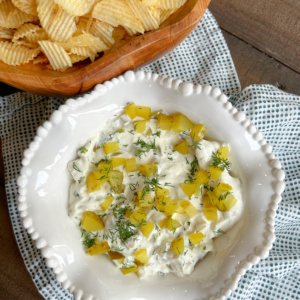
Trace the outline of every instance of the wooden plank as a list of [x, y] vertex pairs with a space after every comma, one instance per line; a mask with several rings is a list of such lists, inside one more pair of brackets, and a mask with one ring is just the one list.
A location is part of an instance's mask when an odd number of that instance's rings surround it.
[[8, 211], [8, 207], [4, 188], [0, 186], [0, 259], [1, 262], [0, 267], [0, 299], [34, 299], [38, 300], [43, 298], [37, 290], [25, 266], [17, 245], [12, 228], [10, 217]]
[[226, 32], [223, 32], [225, 38], [227, 42], [232, 57], [243, 89], [251, 84], [271, 84], [276, 86], [284, 91], [294, 94], [300, 95], [300, 74], [294, 71], [253, 47], [230, 34]]
[[217, 20], [221, 28], [242, 40], [274, 58], [283, 64], [300, 73], [300, 6], [300, 0], [258, 0], [249, 0], [245, 1], [237, 0], [212, 0], [209, 6], [209, 8]]

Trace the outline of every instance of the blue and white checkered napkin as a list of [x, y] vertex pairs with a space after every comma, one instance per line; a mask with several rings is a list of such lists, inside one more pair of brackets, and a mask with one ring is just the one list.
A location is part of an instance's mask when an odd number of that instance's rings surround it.
[[[272, 144], [274, 153], [281, 162], [282, 167], [286, 174], [286, 187], [282, 201], [279, 205], [275, 226], [277, 238], [268, 258], [263, 260], [246, 272], [239, 283], [237, 290], [231, 295], [229, 299], [300, 299], [300, 293], [300, 192], [300, 97], [285, 93], [270, 85], [253, 85], [240, 92], [240, 84], [228, 48], [217, 23], [208, 10], [200, 23], [191, 35], [178, 47], [171, 53], [143, 68], [145, 70], [192, 82], [196, 84], [207, 84], [220, 87], [223, 92], [231, 97], [232, 104], [239, 110], [244, 111], [247, 116], [263, 134], [268, 143]], [[49, 118], [53, 110], [57, 109], [66, 100], [39, 96], [22, 92], [5, 97], [0, 97], [0, 128], [3, 144], [7, 200], [13, 227], [19, 247], [27, 268], [41, 294], [47, 299], [72, 299], [71, 295], [65, 291], [55, 279], [51, 270], [46, 267], [41, 255], [34, 245], [30, 237], [23, 228], [17, 207], [17, 185], [16, 180], [19, 175], [23, 152], [35, 136], [37, 127]]]

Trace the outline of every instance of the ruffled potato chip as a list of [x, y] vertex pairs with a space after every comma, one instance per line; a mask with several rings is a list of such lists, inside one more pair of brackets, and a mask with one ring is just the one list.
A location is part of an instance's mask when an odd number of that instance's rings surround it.
[[94, 8], [92, 13], [92, 17], [104, 22], [110, 24], [115, 27], [121, 25], [125, 27], [128, 27], [140, 33], [144, 33], [144, 29], [141, 23], [134, 15], [132, 11], [124, 0], [102, 0], [96, 4]]
[[22, 11], [28, 14], [32, 15], [37, 16], [37, 6], [35, 0], [12, 0], [12, 3], [18, 8]]
[[40, 29], [41, 28], [37, 25], [30, 23], [25, 23], [17, 29], [14, 35], [13, 40], [17, 40], [33, 33]]
[[159, 26], [158, 22], [152, 14], [149, 8], [141, 2], [140, 1], [132, 0], [126, 0], [126, 1], [128, 5], [134, 13], [134, 14], [139, 20], [142, 24], [143, 26], [145, 31], [148, 31], [153, 30], [158, 28]]
[[107, 23], [99, 21], [100, 20], [94, 19], [92, 22], [90, 27], [88, 31], [93, 35], [100, 38], [108, 47], [110, 47], [115, 43], [115, 39], [113, 37], [114, 27]]
[[74, 16], [81, 16], [86, 14], [90, 12], [95, 4], [95, 3], [99, 1], [100, 0], [53, 0], [59, 5], [67, 12], [71, 15]]
[[171, 9], [161, 10], [160, 13], [159, 20], [160, 24], [164, 22], [165, 20], [177, 10], [177, 8], [173, 9]]
[[157, 2], [157, 6], [163, 9], [177, 9], [183, 5], [184, 5], [187, 0], [160, 0]]
[[47, 34], [43, 28], [41, 28], [35, 32], [30, 33], [26, 35], [26, 39], [29, 43], [38, 45], [38, 41], [42, 40], [46, 40], [48, 39], [48, 35]]
[[16, 30], [3, 28], [0, 27], [0, 38], [7, 39], [12, 39], [14, 35], [15, 31]]
[[39, 41], [39, 45], [41, 46], [42, 50], [49, 60], [49, 61], [51, 65], [54, 70], [62, 70], [66, 68], [71, 67], [72, 65], [71, 59], [63, 47], [60, 46], [53, 42], [49, 41]]
[[22, 45], [15, 45], [14, 43], [7, 41], [0, 41], [0, 60], [1, 60], [5, 63], [14, 66], [18, 66], [22, 64], [28, 63], [30, 61], [40, 53], [40, 49], [36, 48], [37, 49], [29, 49], [29, 48]]
[[27, 22], [37, 21], [38, 19], [37, 17], [26, 13], [15, 7], [11, 1], [12, 0], [5, 0], [1, 2], [0, 3], [0, 26], [4, 28], [8, 28], [12, 29], [17, 28], [23, 24]]
[[59, 6], [52, 0], [37, 0], [38, 5], [37, 8], [39, 18], [42, 26], [45, 30], [52, 41], [59, 42], [64, 42], [70, 38], [74, 34], [76, 30], [75, 17], [70, 15]]

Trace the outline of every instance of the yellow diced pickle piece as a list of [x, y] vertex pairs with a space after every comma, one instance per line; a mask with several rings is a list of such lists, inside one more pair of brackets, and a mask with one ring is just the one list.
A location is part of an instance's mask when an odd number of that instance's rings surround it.
[[204, 236], [205, 235], [201, 232], [197, 232], [199, 233], [193, 233], [189, 235], [189, 239], [192, 244], [194, 245], [198, 244], [203, 240]]
[[156, 202], [156, 206], [157, 210], [162, 212], [167, 216], [172, 216], [175, 211], [177, 207], [177, 202], [167, 197], [161, 196], [163, 197], [158, 198]]
[[145, 131], [146, 127], [146, 122], [148, 121], [144, 120], [142, 121], [137, 121], [133, 123], [134, 127], [137, 132], [142, 133]]
[[135, 211], [130, 215], [130, 217], [129, 218], [131, 223], [137, 226], [141, 225], [147, 218], [147, 216], [144, 210], [143, 209], [139, 209]]
[[182, 132], [190, 129], [193, 127], [193, 123], [184, 115], [180, 113], [176, 114], [174, 114], [173, 117], [174, 122], [172, 128], [175, 132]]
[[143, 164], [139, 165], [139, 169], [143, 176], [148, 177], [150, 177], [156, 170], [156, 165], [153, 163], [146, 163], [148, 164]]
[[149, 192], [143, 193], [143, 191], [139, 191], [138, 190], [137, 195], [139, 202], [139, 206], [142, 207], [147, 207], [151, 206], [155, 203], [155, 199], [153, 195]]
[[188, 218], [192, 218], [198, 214], [198, 213], [197, 209], [193, 206], [194, 205], [190, 203], [189, 206], [188, 205], [185, 210], [186, 214], [190, 217]]
[[163, 219], [161, 222], [160, 220], [159, 226], [160, 228], [164, 228], [166, 225], [169, 219], [170, 218], [167, 218]]
[[123, 181], [123, 172], [115, 170], [113, 171], [111, 171], [109, 175], [109, 181], [112, 188], [115, 193], [119, 194], [123, 192], [125, 187], [124, 186], [122, 183]]
[[108, 161], [100, 161], [97, 167], [98, 168], [98, 172], [103, 175], [104, 174], [108, 174], [110, 172], [111, 168], [111, 163], [110, 161], [106, 162]]
[[135, 253], [134, 256], [136, 257], [137, 263], [137, 264], [142, 265], [143, 265], [147, 264], [149, 259], [148, 257], [147, 250], [145, 249], [141, 249]]
[[90, 232], [93, 231], [102, 230], [105, 226], [103, 221], [98, 215], [91, 211], [85, 211], [85, 214], [84, 212], [83, 217], [81, 223], [83, 229]]
[[125, 165], [127, 172], [133, 172], [138, 170], [138, 165], [137, 167], [136, 159], [134, 158], [130, 158], [132, 159], [126, 159], [125, 161]]
[[136, 107], [135, 103], [130, 103], [130, 104], [126, 106], [124, 110], [127, 115], [132, 119], [133, 119], [137, 116], [136, 111]]
[[208, 197], [208, 196], [204, 195], [202, 199], [203, 205], [203, 212], [207, 220], [210, 221], [216, 222], [218, 221], [217, 208], [215, 205], [213, 205]]
[[195, 192], [196, 188], [196, 184], [194, 183], [184, 183], [180, 184], [180, 185], [184, 193], [190, 198]]
[[95, 172], [91, 173], [87, 176], [86, 183], [87, 189], [89, 194], [90, 193], [100, 189], [101, 188], [101, 184], [100, 180], [97, 180], [97, 178], [94, 173], [97, 173]]
[[211, 176], [211, 180], [215, 180], [219, 179], [221, 175], [224, 170], [222, 168], [213, 166], [210, 166], [209, 168]]
[[181, 142], [174, 147], [174, 150], [182, 154], [183, 155], [189, 154], [190, 153], [187, 141], [185, 140]]
[[136, 115], [145, 119], [145, 120], [149, 120], [151, 116], [151, 109], [150, 107], [142, 106], [136, 106]]
[[[219, 205], [217, 204], [218, 209], [221, 211], [228, 211], [236, 204], [237, 200], [231, 193], [228, 193], [224, 199], [220, 200], [219, 201], [220, 205]], [[222, 207], [221, 205], [222, 203]], [[219, 207], [220, 206], [220, 209]]]
[[214, 193], [215, 193], [217, 197], [219, 197], [224, 193], [232, 190], [232, 187], [228, 184], [221, 182], [223, 183], [221, 183], [214, 189]]
[[201, 185], [197, 183], [196, 182], [196, 187], [194, 195], [197, 197], [200, 196], [201, 192]]
[[141, 231], [145, 237], [149, 238], [149, 237], [153, 230], [155, 226], [155, 224], [150, 222], [148, 223], [146, 223], [146, 224], [139, 227]]
[[102, 210], [105, 211], [108, 209], [112, 202], [114, 198], [112, 196], [108, 196], [105, 200], [101, 205]]
[[207, 191], [207, 194], [211, 203], [211, 204], [216, 205], [219, 200], [218, 196], [212, 191]]
[[120, 269], [123, 274], [126, 275], [130, 273], [137, 272], [138, 272], [139, 268], [139, 266], [132, 266], [134, 267], [126, 268], [122, 268]]
[[155, 195], [157, 199], [163, 196], [168, 196], [170, 192], [168, 189], [164, 188], [157, 187], [156, 186]]
[[113, 169], [114, 168], [116, 168], [117, 167], [125, 164], [125, 158], [121, 157], [112, 157], [111, 160]]
[[115, 142], [105, 143], [103, 145], [105, 154], [109, 154], [119, 151], [120, 149], [119, 143], [116, 140]]
[[181, 214], [185, 213], [185, 209], [190, 205], [190, 201], [186, 200], [181, 200], [179, 203], [179, 204], [176, 209], [175, 212]]
[[177, 220], [170, 218], [168, 218], [166, 225], [167, 228], [171, 231], [173, 231], [177, 229], [177, 228], [181, 226], [180, 222], [177, 221]]
[[199, 171], [196, 175], [195, 181], [194, 182], [203, 185], [201, 184], [205, 184], [208, 183], [210, 179], [209, 178], [209, 173], [207, 171], [203, 170], [199, 170]]
[[229, 149], [227, 146], [222, 146], [217, 150], [219, 151], [219, 155], [221, 159], [226, 160], [228, 159], [228, 155]]
[[125, 257], [124, 255], [116, 251], [108, 251], [108, 253], [110, 260], [119, 260], [120, 264], [121, 263], [124, 261]]
[[181, 237], [179, 238], [178, 238], [172, 241], [171, 246], [171, 247], [175, 254], [179, 256], [180, 255], [184, 252], [184, 239], [185, 238]]
[[98, 244], [94, 245], [91, 247], [87, 249], [88, 254], [91, 255], [101, 254], [109, 251], [110, 248], [107, 242], [105, 241]]
[[159, 115], [158, 116], [158, 128], [164, 130], [171, 130], [173, 125], [173, 116], [169, 116], [161, 114]]
[[190, 135], [195, 141], [199, 141], [202, 140], [205, 135], [205, 134], [207, 130], [206, 126], [202, 124], [196, 124], [198, 125], [194, 125], [190, 133]]

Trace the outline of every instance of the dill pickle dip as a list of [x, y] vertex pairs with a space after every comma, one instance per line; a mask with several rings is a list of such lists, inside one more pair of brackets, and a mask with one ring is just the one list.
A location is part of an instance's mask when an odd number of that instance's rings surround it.
[[188, 275], [193, 271], [195, 264], [214, 248], [214, 238], [226, 233], [240, 218], [244, 208], [241, 181], [230, 174], [230, 146], [225, 143], [205, 139], [206, 126], [202, 124], [194, 124], [184, 115], [180, 113], [168, 115], [161, 111], [152, 113], [150, 107], [140, 106], [132, 103], [127, 105], [121, 114], [109, 120], [103, 129], [78, 150], [78, 158], [68, 163], [68, 169], [74, 180], [70, 188], [68, 214], [79, 226], [82, 232], [81, 238], [83, 246], [88, 255], [107, 255], [125, 275], [134, 272], [141, 278], [154, 275], [172, 273], [179, 276]]

